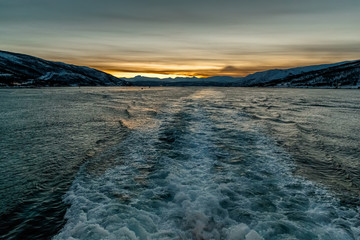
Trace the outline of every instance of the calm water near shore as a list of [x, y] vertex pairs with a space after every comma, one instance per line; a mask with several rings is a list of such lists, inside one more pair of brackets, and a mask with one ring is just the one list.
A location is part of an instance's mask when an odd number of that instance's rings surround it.
[[360, 90], [229, 88], [170, 88], [90, 87], [84, 88], [0, 89], [0, 239], [254, 239], [258, 237], [266, 239], [360, 239], [360, 146]]

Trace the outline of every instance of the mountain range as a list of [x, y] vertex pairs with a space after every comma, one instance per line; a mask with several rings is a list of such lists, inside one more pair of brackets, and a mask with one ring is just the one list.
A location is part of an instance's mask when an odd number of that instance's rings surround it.
[[163, 79], [138, 76], [133, 78], [122, 79], [92, 68], [68, 64], [60, 62], [54, 62], [23, 54], [0, 51], [0, 86], [6, 87], [13, 86], [27, 87], [52, 86], [125, 86], [129, 85], [136, 86], [218, 86], [241, 87], [300, 87], [323, 88], [360, 88], [360, 60], [295, 68], [285, 69], [276, 69], [259, 72], [242, 77], [217, 76], [205, 78], [188, 77], [167, 78]]
[[352, 61], [329, 64], [311, 66], [286, 69], [276, 69], [259, 72], [242, 77], [217, 76], [205, 78], [196, 78], [192, 77], [188, 78], [173, 78], [161, 79], [138, 76], [134, 78], [126, 79], [131, 85], [140, 86], [216, 86], [239, 87], [301, 87], [324, 88], [360, 88], [360, 60]]

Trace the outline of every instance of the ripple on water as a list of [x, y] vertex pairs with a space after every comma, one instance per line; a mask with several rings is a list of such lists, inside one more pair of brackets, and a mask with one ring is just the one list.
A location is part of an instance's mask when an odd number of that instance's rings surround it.
[[101, 176], [89, 177], [86, 172], [80, 172], [66, 198], [66, 202], [71, 204], [66, 216], [67, 224], [55, 239], [66, 239], [70, 237], [82, 239], [116, 238], [141, 239], [265, 239], [355, 239], [360, 237], [358, 212], [354, 208], [342, 208], [338, 200], [328, 191], [303, 178], [291, 175], [294, 168], [290, 156], [262, 132], [250, 117], [225, 114], [214, 116], [208, 99], [213, 93], [202, 92], [190, 101], [186, 100], [171, 106], [163, 115], [157, 117], [159, 123], [157, 128], [136, 130], [125, 142], [115, 147], [123, 150], [127, 154], [118, 157], [118, 162]]

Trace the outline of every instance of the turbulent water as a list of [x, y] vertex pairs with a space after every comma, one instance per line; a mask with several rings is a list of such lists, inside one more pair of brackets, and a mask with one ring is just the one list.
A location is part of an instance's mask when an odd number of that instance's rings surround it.
[[355, 90], [263, 89], [228, 88], [94, 88], [0, 89], [0, 239], [237, 239], [360, 239], [360, 161], [359, 146], [360, 92]]

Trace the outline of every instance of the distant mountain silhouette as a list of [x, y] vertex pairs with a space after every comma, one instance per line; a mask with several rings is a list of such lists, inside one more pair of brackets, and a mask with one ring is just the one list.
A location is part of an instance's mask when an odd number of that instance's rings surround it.
[[27, 87], [32, 86], [122, 86], [126, 85], [141, 86], [217, 86], [240, 87], [312, 87], [335, 88], [360, 88], [360, 60], [337, 63], [285, 69], [276, 69], [259, 72], [242, 77], [217, 76], [205, 78], [186, 77], [170, 78], [163, 79], [138, 76], [133, 78], [120, 79], [108, 74], [92, 68], [50, 61], [22, 54], [0, 51], [0, 86], [23, 86]]

